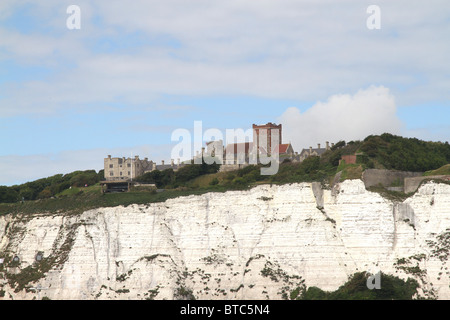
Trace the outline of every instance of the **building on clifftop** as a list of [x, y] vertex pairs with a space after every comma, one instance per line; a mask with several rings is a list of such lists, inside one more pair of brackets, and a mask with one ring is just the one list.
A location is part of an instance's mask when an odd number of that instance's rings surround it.
[[154, 163], [153, 161], [149, 161], [148, 158], [143, 159], [139, 159], [139, 156], [135, 156], [134, 158], [124, 158], [126, 157], [118, 158], [112, 158], [110, 154], [108, 157], [104, 159], [104, 175], [106, 181], [125, 181], [132, 180], [141, 175], [147, 170], [151, 169]]
[[300, 162], [304, 161], [307, 157], [314, 156], [318, 156], [320, 157], [325, 151], [330, 150], [330, 146], [328, 141], [326, 142], [326, 146], [325, 148], [321, 148], [321, 144], [319, 143], [317, 148], [313, 148], [311, 147], [308, 149], [302, 149], [301, 153], [299, 155], [299, 160]]

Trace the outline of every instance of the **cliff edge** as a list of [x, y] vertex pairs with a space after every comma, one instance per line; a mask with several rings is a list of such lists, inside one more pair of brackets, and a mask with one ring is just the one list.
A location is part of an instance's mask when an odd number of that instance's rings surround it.
[[95, 209], [72, 215], [62, 214], [6, 215], [0, 217], [0, 258], [4, 259], [0, 267], [0, 291], [3, 299], [125, 299], [282, 299], [291, 296], [298, 288], [315, 286], [325, 290], [335, 290], [345, 282], [351, 274], [360, 271], [375, 273], [379, 271], [405, 279], [409, 277], [416, 279], [420, 283], [419, 297], [450, 299], [449, 245], [450, 241], [450, 185], [431, 182], [422, 185], [414, 195], [401, 202], [395, 202], [384, 198], [378, 193], [367, 191], [362, 180], [347, 180], [328, 190], [318, 183], [301, 183], [281, 185], [262, 185], [246, 191], [232, 191], [175, 198], [161, 203]]

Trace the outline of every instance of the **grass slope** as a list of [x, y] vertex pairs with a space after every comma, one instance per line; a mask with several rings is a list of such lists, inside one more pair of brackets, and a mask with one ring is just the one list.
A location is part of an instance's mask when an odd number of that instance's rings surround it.
[[424, 175], [425, 176], [442, 175], [450, 175], [450, 164], [447, 164], [435, 170], [430, 170], [425, 172]]
[[[281, 184], [316, 181], [322, 182], [324, 186], [332, 184], [338, 172], [341, 180], [361, 178], [362, 172], [368, 168], [380, 168], [410, 171], [425, 170], [427, 175], [450, 174], [450, 145], [446, 142], [427, 142], [386, 134], [378, 136], [369, 136], [363, 141], [339, 142], [319, 157], [310, 157], [301, 162], [285, 162], [280, 165], [277, 175], [265, 176], [260, 174], [261, 165], [254, 165], [232, 172], [218, 172], [218, 165], [189, 165], [175, 172], [171, 169], [146, 173], [141, 178], [141, 182], [154, 183], [161, 189], [167, 189], [163, 192], [157, 193], [138, 190], [126, 193], [101, 194], [98, 182], [103, 178], [103, 172], [87, 171], [79, 171], [66, 175], [57, 175], [27, 183], [19, 186], [5, 187], [0, 186], [0, 215], [11, 213], [31, 213], [78, 212], [99, 207], [160, 202], [176, 197], [209, 192], [219, 192], [248, 189], [260, 184]], [[341, 156], [356, 154], [356, 164], [347, 164], [341, 160]], [[388, 193], [384, 190], [373, 190], [398, 199], [404, 199], [409, 195]], [[90, 187], [83, 187], [86, 183]]]

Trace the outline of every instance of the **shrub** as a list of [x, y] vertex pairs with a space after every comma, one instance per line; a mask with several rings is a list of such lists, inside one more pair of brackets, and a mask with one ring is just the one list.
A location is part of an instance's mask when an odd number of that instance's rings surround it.
[[247, 181], [242, 177], [236, 177], [232, 182], [233, 186], [240, 188], [243, 187], [247, 186]]
[[349, 277], [348, 281], [336, 290], [332, 292], [326, 292], [316, 287], [310, 287], [302, 293], [299, 299], [308, 300], [411, 300], [416, 293], [419, 286], [416, 280], [409, 278], [405, 281], [395, 276], [382, 273], [380, 273], [380, 289], [374, 289], [370, 290], [367, 286], [367, 282], [369, 274], [365, 272], [357, 272]]
[[50, 189], [48, 188], [47, 188], [43, 190], [39, 193], [38, 198], [40, 199], [44, 199], [52, 197], [53, 195]]
[[388, 169], [407, 171], [423, 172], [441, 167], [450, 162], [450, 146], [448, 143], [434, 142], [427, 142], [414, 138], [405, 138], [386, 133], [379, 136], [370, 136], [365, 139], [363, 144], [360, 149], [369, 157], [375, 160], [381, 165]]
[[216, 185], [220, 182], [219, 181], [216, 177], [214, 178], [213, 178], [209, 184], [209, 185], [214, 186], [212, 185]]
[[345, 141], [341, 141], [337, 142], [332, 148], [331, 146], [331, 150], [333, 150], [333, 151], [343, 147], [346, 145]]
[[19, 192], [20, 198], [24, 198], [24, 200], [32, 200], [34, 196], [34, 191], [29, 187], [25, 187], [21, 189], [20, 190]]
[[92, 185], [98, 182], [99, 180], [98, 174], [93, 170], [91, 171], [86, 171], [82, 173], [78, 174], [74, 176], [70, 179], [70, 185], [77, 187], [82, 187], [86, 185]]
[[17, 202], [19, 199], [19, 193], [13, 189], [5, 186], [0, 186], [0, 202], [9, 203]]

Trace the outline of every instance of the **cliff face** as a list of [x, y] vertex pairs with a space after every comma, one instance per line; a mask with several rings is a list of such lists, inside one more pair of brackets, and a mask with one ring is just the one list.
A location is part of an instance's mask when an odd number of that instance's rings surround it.
[[[6, 257], [1, 273], [0, 290], [4, 290], [4, 299], [29, 299], [47, 297], [55, 299], [170, 299], [194, 297], [200, 299], [281, 299], [289, 296], [297, 287], [316, 286], [324, 290], [335, 290], [357, 271], [367, 271], [374, 274], [379, 271], [404, 278], [413, 276], [421, 285], [420, 295], [450, 300], [450, 277], [448, 255], [450, 248], [450, 185], [431, 183], [424, 184], [415, 195], [400, 203], [390, 201], [377, 194], [366, 190], [361, 180], [344, 181], [331, 190], [323, 189], [319, 183], [305, 183], [277, 186], [262, 185], [247, 191], [235, 191], [177, 198], [161, 203], [89, 210], [80, 215], [34, 215], [30, 217], [0, 216], [0, 257]], [[17, 255], [21, 264], [5, 263]], [[39, 252], [43, 258], [39, 263], [34, 260]]]

